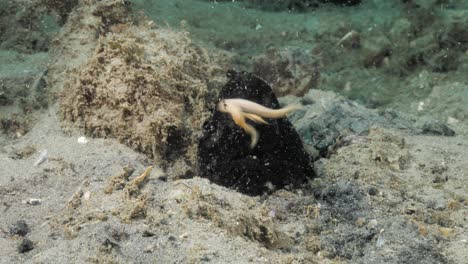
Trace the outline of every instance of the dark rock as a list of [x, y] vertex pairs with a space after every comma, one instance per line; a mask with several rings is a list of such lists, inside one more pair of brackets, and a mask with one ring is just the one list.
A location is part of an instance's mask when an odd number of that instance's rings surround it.
[[147, 230], [144, 230], [142, 234], [143, 237], [151, 237], [155, 236], [155, 233], [151, 231]]
[[120, 246], [117, 242], [112, 240], [108, 238], [107, 238], [101, 243], [100, 250], [106, 252], [110, 252], [112, 249], [116, 248], [120, 248]]
[[19, 246], [18, 247], [18, 252], [20, 253], [24, 253], [30, 251], [34, 248], [34, 244], [31, 240], [27, 239], [23, 239]]
[[447, 125], [440, 122], [427, 122], [429, 123], [424, 124], [422, 130], [422, 134], [434, 135], [445, 136], [455, 136], [456, 132], [447, 126]]
[[24, 220], [20, 220], [11, 226], [9, 231], [11, 236], [15, 235], [24, 236], [30, 231], [29, 227], [28, 226]]
[[433, 180], [432, 182], [435, 183], [444, 183], [448, 181], [448, 176], [445, 176], [437, 175]]
[[166, 175], [161, 175], [163, 176], [159, 176], [157, 179], [164, 182], [167, 182], [168, 179]]
[[434, 200], [430, 200], [426, 202], [426, 207], [437, 211], [442, 211], [446, 209], [447, 208], [446, 203], [444, 200], [445, 199], [435, 197]]
[[211, 260], [211, 258], [205, 255], [201, 257], [200, 260], [202, 262], [210, 262]]
[[374, 196], [378, 194], [378, 189], [375, 187], [372, 186], [368, 188], [368, 194], [372, 196]]
[[[209, 179], [215, 183], [231, 188], [250, 195], [259, 195], [263, 193], [272, 191], [271, 184], [276, 188], [282, 188], [289, 185], [297, 186], [303, 183], [307, 177], [313, 177], [314, 175], [309, 157], [304, 148], [301, 139], [290, 122], [285, 118], [266, 120], [270, 125], [263, 125], [253, 124], [259, 133], [259, 140], [257, 145], [253, 148], [248, 147], [252, 138], [236, 125], [229, 114], [214, 111], [213, 115], [204, 123], [202, 136], [199, 140], [198, 151], [198, 162], [200, 175]], [[229, 80], [220, 93], [219, 99], [234, 98], [243, 98], [274, 109], [280, 108], [279, 103], [270, 86], [263, 80], [249, 73], [229, 71], [227, 76]]]
[[419, 130], [410, 121], [405, 119], [395, 112], [379, 112], [364, 107], [351, 101], [342, 99], [334, 102], [328, 106], [326, 111], [314, 119], [310, 119], [305, 116], [298, 113], [291, 114], [290, 121], [293, 123], [304, 140], [304, 143], [318, 150], [321, 156], [325, 157], [328, 156], [335, 146], [339, 138], [344, 136], [353, 135], [364, 136], [368, 134], [369, 130], [372, 126], [378, 126], [386, 128], [400, 129], [415, 132]]

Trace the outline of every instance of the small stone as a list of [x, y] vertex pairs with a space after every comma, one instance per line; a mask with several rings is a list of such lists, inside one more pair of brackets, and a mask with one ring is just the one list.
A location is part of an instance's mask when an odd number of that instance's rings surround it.
[[441, 234], [446, 238], [447, 238], [452, 235], [453, 229], [451, 228], [439, 227], [439, 229], [438, 229]]
[[79, 144], [87, 144], [89, 142], [87, 138], [83, 136], [82, 136], [78, 138], [77, 141]]
[[417, 210], [413, 207], [409, 207], [405, 209], [405, 213], [409, 215], [411, 215], [415, 213], [416, 211]]
[[164, 182], [167, 182], [168, 179], [166, 175], [162, 175], [157, 178], [157, 179]]
[[444, 183], [448, 181], [448, 177], [446, 175], [445, 177], [441, 175], [437, 175], [437, 177], [436, 175], [432, 182], [435, 183]]
[[32, 205], [33, 206], [41, 204], [41, 199], [35, 198], [31, 198], [29, 199], [25, 201], [24, 200], [24, 204]]
[[447, 202], [447, 208], [451, 210], [455, 210], [460, 208], [460, 203], [458, 201], [451, 199]]
[[30, 230], [25, 221], [23, 220], [19, 220], [11, 227], [10, 228], [10, 235], [12, 236], [14, 235], [25, 236]]
[[417, 111], [423, 111], [424, 109], [424, 105], [425, 105], [424, 101], [420, 101], [418, 104], [417, 109]]
[[144, 230], [142, 234], [143, 237], [153, 237], [155, 234], [152, 232], [148, 230]]
[[108, 217], [106, 213], [102, 212], [98, 212], [95, 214], [95, 218], [98, 220], [103, 221], [107, 221], [108, 219]]
[[442, 211], [446, 209], [447, 207], [446, 201], [441, 198], [440, 199], [432, 200], [428, 201], [427, 203], [427, 207], [431, 209], [433, 209], [437, 211]]
[[[433, 174], [442, 174], [448, 170], [448, 167], [446, 163], [444, 162], [439, 163], [441, 164], [436, 164], [434, 165], [430, 168], [430, 172]], [[446, 181], [448, 180], [448, 177], [445, 178], [447, 178]], [[443, 179], [442, 177], [441, 179]]]
[[438, 211], [442, 211], [446, 209], [446, 204], [441, 201], [438, 201], [435, 205], [434, 209]]
[[449, 117], [447, 118], [447, 122], [449, 125], [453, 125], [459, 123], [459, 120], [453, 117]]
[[152, 245], [148, 245], [143, 251], [145, 253], [151, 253], [155, 250], [156, 246], [155, 244], [150, 244]]
[[306, 105], [311, 105], [315, 103], [315, 101], [312, 97], [306, 96], [303, 97], [299, 100], [301, 100], [301, 104]]
[[369, 186], [368, 193], [369, 195], [374, 196], [378, 194], [378, 189], [375, 187], [371, 186], [370, 188]]
[[356, 221], [356, 223], [355, 221], [356, 226], [361, 227], [365, 224], [365, 218], [361, 217], [359, 217]]
[[423, 236], [427, 236], [428, 232], [428, 231], [425, 225], [421, 223], [418, 223], [418, 229], [419, 233]]
[[315, 253], [319, 252], [321, 248], [320, 239], [318, 236], [311, 236], [304, 242], [306, 243], [305, 245], [307, 250], [312, 252]]
[[440, 122], [429, 122], [425, 124], [424, 123], [422, 130], [422, 134], [434, 135], [443, 136], [455, 136], [455, 131], [450, 128], [445, 124]]
[[209, 262], [212, 260], [207, 256], [205, 255], [201, 257], [200, 260], [202, 262]]
[[371, 219], [368, 224], [367, 226], [370, 228], [375, 228], [377, 226], [378, 222], [376, 219]]
[[118, 248], [121, 246], [118, 243], [108, 238], [107, 237], [101, 245], [101, 250], [104, 251], [109, 251], [113, 249], [114, 248]]
[[28, 239], [23, 239], [19, 246], [18, 247], [18, 252], [20, 253], [24, 253], [30, 251], [34, 248], [34, 245], [32, 241]]

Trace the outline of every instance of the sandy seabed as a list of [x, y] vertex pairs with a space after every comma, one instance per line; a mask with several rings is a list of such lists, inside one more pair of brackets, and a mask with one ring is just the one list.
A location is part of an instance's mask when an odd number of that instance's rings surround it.
[[[210, 89], [217, 90], [223, 83], [223, 69], [231, 55], [215, 50], [222, 59], [211, 60], [184, 35], [146, 24], [127, 25], [128, 14], [113, 0], [76, 8], [47, 51], [38, 51], [30, 55], [3, 47], [2, 52], [0, 103], [2, 126], [0, 147], [0, 263], [357, 263], [466, 263], [468, 242], [467, 224], [468, 138], [464, 100], [468, 97], [466, 80], [432, 84], [444, 74], [425, 71], [411, 79], [414, 86], [433, 87], [427, 97], [401, 108], [410, 113], [400, 114], [393, 111], [369, 109], [332, 92], [310, 89], [297, 96], [287, 96], [280, 99], [282, 103], [302, 103], [305, 108], [289, 117], [314, 160], [315, 178], [298, 190], [278, 190], [267, 196], [247, 196], [197, 177], [181, 177], [193, 168], [195, 143], [201, 120], [210, 113], [201, 111], [192, 116], [166, 116], [164, 120], [189, 136], [180, 152], [154, 151], [165, 144], [163, 132], [154, 139], [144, 137], [154, 129], [140, 131], [143, 145], [134, 144], [120, 137], [128, 128], [106, 126], [98, 127], [109, 134], [90, 137], [89, 124], [96, 124], [93, 113], [73, 105], [84, 97], [79, 84], [91, 69], [99, 73], [91, 87], [106, 91], [106, 82], [124, 84], [131, 81], [117, 79], [105, 67], [117, 67], [120, 71], [135, 72], [150, 61], [154, 68], [145, 68], [140, 80], [152, 79], [148, 72], [159, 70], [154, 65], [162, 61], [170, 63], [172, 57], [158, 58], [161, 49], [171, 50], [181, 59], [180, 47], [198, 61], [197, 67], [206, 70], [201, 74], [177, 60], [173, 71], [154, 76], [169, 79], [150, 85], [179, 85], [180, 93], [165, 97], [175, 102], [167, 112], [172, 113], [182, 111], [185, 97], [198, 99], [189, 104], [194, 110], [209, 105]], [[63, 109], [71, 109], [82, 116], [73, 122], [63, 115]], [[140, 28], [137, 38], [128, 37], [128, 29]], [[144, 111], [132, 109], [136, 118], [156, 118], [144, 116]], [[164, 40], [171, 39], [180, 46], [164, 47]], [[196, 83], [189, 92], [180, 88], [192, 81]], [[110, 16], [115, 27], [101, 27]], [[112, 42], [123, 38], [117, 52]], [[113, 101], [108, 106], [127, 112]], [[151, 46], [144, 43], [150, 40], [161, 41]], [[146, 56], [138, 56], [141, 45]], [[343, 134], [330, 140], [327, 135]], [[108, 35], [94, 36], [104, 30]], [[164, 99], [159, 106], [166, 109]], [[158, 160], [170, 158], [171, 162]], [[366, 130], [363, 134], [352, 133]]]

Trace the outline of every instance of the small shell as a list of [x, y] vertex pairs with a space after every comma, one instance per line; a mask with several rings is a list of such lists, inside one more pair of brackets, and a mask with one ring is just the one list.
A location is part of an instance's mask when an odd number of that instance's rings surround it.
[[86, 191], [83, 195], [83, 199], [85, 200], [89, 200], [90, 199], [90, 195], [91, 195], [90, 191]]
[[43, 200], [36, 198], [31, 198], [27, 200], [22, 202], [24, 204], [31, 205], [35, 206], [33, 205], [37, 205], [41, 204], [41, 201]]
[[426, 104], [422, 101], [421, 100], [418, 104], [417, 109], [417, 111], [423, 111], [424, 109], [424, 105]]
[[43, 162], [47, 161], [48, 157], [48, 152], [47, 150], [43, 150], [40, 155], [38, 159], [36, 161], [33, 166], [37, 166], [43, 163]]
[[79, 144], [85, 144], [89, 142], [87, 138], [83, 136], [82, 136], [78, 138], [77, 141]]

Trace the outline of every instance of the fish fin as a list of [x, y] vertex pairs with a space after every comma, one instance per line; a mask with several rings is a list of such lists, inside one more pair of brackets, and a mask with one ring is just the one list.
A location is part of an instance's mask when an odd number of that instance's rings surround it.
[[261, 116], [254, 114], [248, 113], [244, 113], [244, 116], [250, 120], [254, 121], [256, 123], [269, 124], [268, 122], [264, 120]]

